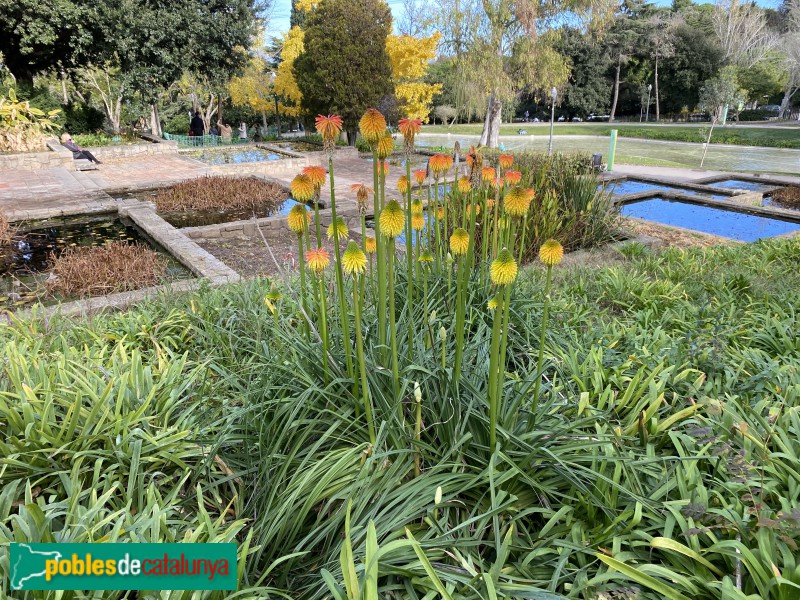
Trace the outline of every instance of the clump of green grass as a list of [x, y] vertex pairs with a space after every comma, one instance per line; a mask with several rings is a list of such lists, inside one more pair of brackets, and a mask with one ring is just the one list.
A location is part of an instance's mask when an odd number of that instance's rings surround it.
[[100, 247], [81, 247], [71, 248], [61, 255], [53, 258], [52, 271], [53, 277], [47, 280], [46, 287], [50, 293], [63, 297], [87, 297], [140, 289], [158, 284], [166, 274], [168, 260], [150, 248], [140, 244], [132, 244], [116, 241]]
[[288, 196], [287, 190], [280, 184], [255, 177], [206, 176], [184, 181], [168, 188], [159, 190], [154, 199], [158, 210], [165, 213], [193, 210], [199, 211], [233, 209], [251, 209], [258, 211], [270, 212], [278, 209]]

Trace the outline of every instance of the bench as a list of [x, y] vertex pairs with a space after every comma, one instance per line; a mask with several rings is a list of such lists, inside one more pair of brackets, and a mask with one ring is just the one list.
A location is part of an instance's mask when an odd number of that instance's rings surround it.
[[75, 171], [81, 171], [98, 170], [98, 167], [93, 163], [87, 159], [74, 159]]

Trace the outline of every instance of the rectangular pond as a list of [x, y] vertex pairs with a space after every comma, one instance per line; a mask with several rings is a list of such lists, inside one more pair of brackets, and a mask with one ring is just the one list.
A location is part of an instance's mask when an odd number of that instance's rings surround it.
[[765, 191], [777, 187], [776, 185], [768, 183], [757, 182], [735, 179], [727, 179], [708, 183], [706, 184], [716, 187], [731, 189], [736, 189], [752, 191]]
[[718, 194], [686, 188], [677, 185], [659, 184], [630, 179], [627, 179], [622, 181], [610, 182], [598, 185], [598, 190], [605, 186], [606, 192], [618, 195], [623, 195], [643, 193], [674, 192], [688, 195], [709, 197], [715, 199], [725, 200], [730, 198], [730, 196]]
[[700, 205], [688, 202], [674, 201], [655, 197], [625, 204], [621, 209], [621, 215], [644, 219], [667, 225], [676, 226], [747, 242], [752, 242], [762, 238], [767, 238], [798, 231], [800, 231], [800, 223], [754, 215], [746, 213]]
[[[0, 309], [17, 309], [32, 303], [43, 300], [42, 283], [47, 278], [53, 257], [58, 257], [70, 248], [102, 246], [113, 241], [121, 241], [144, 244], [155, 249], [168, 258], [168, 279], [173, 280], [188, 277], [189, 273], [183, 266], [150, 239], [130, 221], [119, 218], [116, 214], [108, 214], [50, 219], [20, 223], [9, 245], [0, 247]], [[48, 298], [52, 303], [58, 299]]]
[[185, 155], [210, 165], [238, 164], [268, 161], [276, 161], [285, 157], [285, 156], [269, 150], [255, 147], [248, 147], [246, 148], [218, 149], [212, 149], [195, 152], [190, 152], [184, 153]]

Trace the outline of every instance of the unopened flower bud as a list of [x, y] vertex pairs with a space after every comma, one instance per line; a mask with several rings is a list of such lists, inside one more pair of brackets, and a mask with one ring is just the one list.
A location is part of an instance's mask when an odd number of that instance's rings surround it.
[[437, 505], [441, 504], [442, 500], [442, 490], [441, 486], [436, 487], [435, 496], [435, 504]]
[[441, 325], [439, 332], [439, 337], [441, 341], [445, 341], [447, 336], [447, 331], [445, 327]]
[[415, 382], [414, 385], [414, 395], [415, 399], [418, 403], [421, 402], [422, 398], [422, 393], [421, 388], [418, 383], [419, 382]]

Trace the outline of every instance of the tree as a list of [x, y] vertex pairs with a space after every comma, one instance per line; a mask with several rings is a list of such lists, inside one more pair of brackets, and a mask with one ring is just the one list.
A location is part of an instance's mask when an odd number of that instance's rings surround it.
[[705, 81], [711, 78], [718, 72], [722, 62], [722, 51], [713, 35], [706, 33], [701, 24], [703, 20], [708, 19], [710, 28], [710, 14], [693, 12], [684, 16], [684, 20], [675, 24], [671, 41], [674, 48], [673, 56], [664, 62], [659, 74], [660, 88], [667, 91], [660, 100], [661, 113], [679, 113], [685, 108], [692, 109], [698, 104], [700, 88]]
[[273, 95], [274, 91], [272, 75], [269, 71], [265, 59], [254, 55], [250, 60], [242, 75], [233, 77], [227, 86], [234, 106], [248, 106], [257, 112], [261, 114], [263, 123], [267, 125], [266, 114], [274, 111], [273, 106]]
[[89, 90], [93, 96], [99, 96], [101, 105], [112, 132], [117, 135], [121, 129], [122, 109], [123, 101], [130, 91], [126, 80], [121, 74], [119, 68], [109, 65], [98, 67], [90, 65], [90, 66], [75, 70], [75, 77], [77, 85]]
[[654, 64], [654, 84], [656, 121], [660, 120], [659, 64], [662, 59], [670, 58], [675, 53], [675, 48], [672, 42], [673, 29], [676, 22], [676, 18], [667, 16], [663, 13], [658, 13], [652, 17], [648, 21], [649, 30], [647, 38], [650, 54]]
[[611, 66], [610, 58], [593, 32], [585, 32], [576, 28], [565, 28], [556, 48], [570, 61], [570, 73], [569, 80], [562, 95], [562, 105], [569, 113], [584, 117], [591, 113], [607, 113], [609, 109], [611, 86], [606, 75]]
[[294, 63], [304, 50], [304, 31], [298, 26], [294, 26], [284, 36], [279, 62], [274, 83], [274, 90], [282, 99], [280, 106], [281, 112], [289, 116], [298, 117], [301, 111], [302, 94], [294, 76]]
[[438, 105], [434, 111], [435, 117], [439, 119], [443, 124], [447, 124], [449, 129], [452, 125], [458, 115], [458, 111], [451, 106], [447, 105]]
[[45, 7], [39, 0], [0, 0], [0, 49], [7, 67], [19, 81], [31, 83], [35, 74], [54, 68], [64, 70], [76, 67], [79, 63], [96, 57], [99, 46], [93, 35], [91, 14], [95, 9], [95, 1], [78, 2], [71, 0], [53, 0]]
[[622, 69], [631, 59], [641, 44], [643, 33], [642, 23], [636, 19], [638, 6], [634, 3], [623, 2], [622, 11], [617, 15], [606, 36], [606, 45], [610, 52], [614, 66], [614, 73], [613, 94], [609, 122], [614, 122], [619, 99], [620, 87], [622, 81]]
[[786, 80], [779, 117], [785, 118], [793, 97], [800, 88], [800, 0], [788, 0], [785, 7], [787, 28], [781, 39], [780, 47], [783, 57], [783, 64]]
[[738, 0], [717, 0], [715, 7], [713, 20], [714, 30], [724, 51], [724, 56], [727, 62], [740, 67], [749, 68], [766, 59], [770, 52], [777, 46], [778, 40], [777, 34], [769, 28], [764, 11], [754, 4], [743, 4]]
[[323, 0], [307, 14], [303, 53], [294, 61], [294, 74], [302, 96], [301, 105], [307, 114], [339, 114], [343, 119], [350, 143], [355, 144], [358, 120], [366, 109], [378, 105], [382, 98], [392, 94], [391, 69], [386, 49], [386, 41], [391, 29], [391, 11], [384, 0]]
[[722, 117], [726, 108], [731, 106], [736, 107], [745, 100], [746, 93], [739, 86], [736, 76], [736, 67], [728, 66], [720, 70], [719, 75], [705, 82], [701, 88], [698, 108], [711, 116], [711, 122], [700, 165], [702, 167], [715, 125]]
[[421, 38], [410, 35], [388, 36], [386, 44], [386, 48], [391, 66], [392, 78], [396, 96], [400, 103], [403, 114], [408, 118], [420, 119], [426, 123], [430, 113], [433, 97], [441, 91], [442, 83], [427, 83], [423, 81], [430, 61], [435, 57], [437, 44], [441, 38], [440, 34], [436, 33], [428, 37]]

